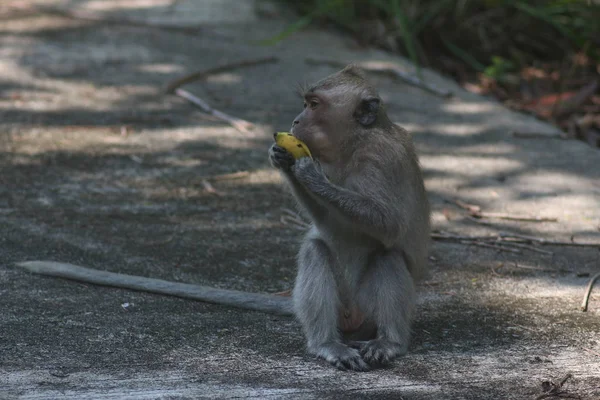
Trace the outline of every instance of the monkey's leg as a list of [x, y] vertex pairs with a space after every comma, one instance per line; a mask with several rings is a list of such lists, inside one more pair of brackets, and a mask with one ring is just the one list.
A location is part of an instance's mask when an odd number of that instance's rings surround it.
[[293, 295], [295, 313], [302, 325], [307, 339], [307, 346], [310, 353], [324, 359], [339, 369], [346, 370], [366, 371], [370, 368], [363, 360], [358, 351], [343, 344], [337, 327], [339, 304], [337, 285], [331, 267], [331, 254], [325, 243], [319, 239], [307, 238], [300, 249], [298, 264], [298, 273]]
[[359, 290], [359, 303], [374, 319], [377, 325], [377, 338], [366, 343], [361, 349], [360, 353], [364, 360], [370, 364], [387, 364], [395, 358], [406, 353], [409, 346], [410, 326], [415, 306], [415, 290], [414, 283], [401, 253], [396, 251], [386, 251], [375, 256], [369, 266], [363, 282]]

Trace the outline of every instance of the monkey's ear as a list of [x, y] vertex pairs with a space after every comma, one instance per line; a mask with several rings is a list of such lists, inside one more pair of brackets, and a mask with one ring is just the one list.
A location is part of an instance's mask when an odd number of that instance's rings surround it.
[[362, 125], [366, 127], [372, 125], [376, 121], [378, 114], [380, 106], [380, 99], [376, 97], [370, 97], [362, 99], [354, 114], [354, 116], [358, 122]]

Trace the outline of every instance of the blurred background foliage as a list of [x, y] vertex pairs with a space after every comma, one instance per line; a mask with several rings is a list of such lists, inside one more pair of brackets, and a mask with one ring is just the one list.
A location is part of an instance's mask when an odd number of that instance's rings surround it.
[[[573, 124], [571, 117], [581, 118], [591, 112], [599, 120], [592, 127], [600, 129], [600, 101], [597, 80], [600, 70], [600, 1], [594, 0], [302, 0], [285, 0], [301, 14], [300, 19], [273, 40], [279, 40], [299, 29], [311, 24], [330, 23], [350, 33], [363, 45], [373, 45], [403, 54], [414, 63], [418, 71], [421, 66], [427, 66], [451, 76], [469, 90], [484, 94], [491, 94], [513, 107], [553, 121], [566, 130]], [[573, 134], [581, 136], [580, 127], [576, 124]], [[594, 145], [596, 135], [584, 139]], [[566, 110], [563, 103], [567, 100], [573, 103]]]

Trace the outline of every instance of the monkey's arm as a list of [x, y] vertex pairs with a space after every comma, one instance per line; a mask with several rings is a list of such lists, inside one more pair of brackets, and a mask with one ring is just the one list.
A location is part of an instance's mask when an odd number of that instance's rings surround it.
[[293, 315], [291, 299], [287, 297], [214, 288], [206, 286], [173, 282], [156, 279], [110, 272], [87, 268], [66, 263], [47, 261], [28, 261], [17, 263], [17, 265], [28, 270], [33, 273], [43, 275], [64, 278], [77, 281], [94, 284], [162, 294], [212, 303], [259, 311], [279, 315]]
[[320, 204], [318, 202], [297, 179], [291, 172], [284, 172], [284, 175], [297, 201], [304, 209], [308, 213], [311, 220], [317, 222], [323, 219], [323, 218], [326, 213], [326, 208]]
[[[312, 160], [305, 158], [296, 161], [293, 171], [294, 175], [298, 182], [323, 204], [337, 211], [337, 214], [349, 224], [355, 226], [360, 225], [366, 233], [380, 241], [385, 245], [390, 245], [394, 243], [400, 234], [403, 226], [402, 215], [398, 210], [389, 206], [390, 202], [380, 198], [376, 195], [370, 197], [349, 189], [338, 186], [330, 182], [322, 172], [318, 169]], [[369, 186], [376, 188], [378, 183], [371, 180]]]
[[286, 179], [292, 191], [295, 198], [308, 214], [312, 221], [317, 222], [322, 219], [326, 212], [326, 208], [321, 205], [317, 201], [297, 179], [292, 171], [292, 167], [296, 162], [291, 154], [284, 149], [275, 144], [269, 149], [269, 155], [272, 166], [279, 170]]

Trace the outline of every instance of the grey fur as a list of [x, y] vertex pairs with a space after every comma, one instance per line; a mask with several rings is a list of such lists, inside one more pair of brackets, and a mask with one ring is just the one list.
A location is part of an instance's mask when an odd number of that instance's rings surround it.
[[[308, 145], [315, 159], [307, 157], [296, 160], [275, 144], [270, 151], [271, 164], [282, 172], [301, 208], [312, 221], [312, 227], [301, 247], [298, 259], [298, 275], [293, 293], [294, 309], [306, 335], [308, 351], [341, 369], [367, 370], [374, 365], [385, 364], [407, 351], [415, 302], [415, 280], [425, 274], [429, 239], [429, 206], [416, 154], [409, 133], [389, 121], [381, 102], [373, 102], [376, 120], [367, 127], [357, 108], [364, 106], [365, 99], [380, 98], [355, 67], [348, 67], [311, 87], [305, 96], [308, 106], [294, 121], [291, 132]], [[341, 332], [340, 317], [341, 310], [358, 310], [363, 316], [362, 323], [352, 335]], [[349, 342], [349, 338], [363, 340]]]
[[97, 270], [71, 264], [49, 261], [28, 261], [17, 263], [17, 265], [26, 269], [33, 273], [43, 275], [64, 278], [77, 281], [99, 285], [123, 288], [168, 295], [224, 305], [282, 315], [293, 315], [291, 300], [285, 297], [214, 288], [210, 287], [176, 282], [172, 282], [156, 279]]

